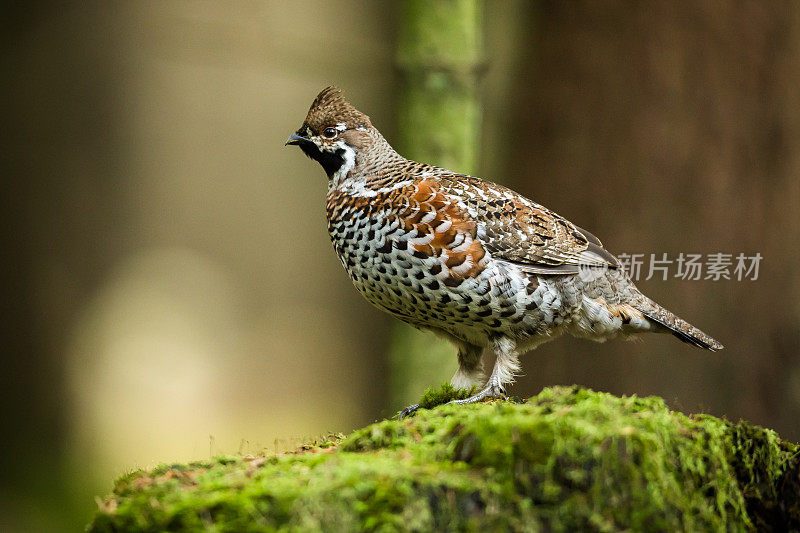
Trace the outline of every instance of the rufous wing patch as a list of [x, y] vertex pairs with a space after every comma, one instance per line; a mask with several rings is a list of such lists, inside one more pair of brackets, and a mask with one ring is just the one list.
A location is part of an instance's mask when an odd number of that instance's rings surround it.
[[484, 269], [486, 252], [476, 237], [477, 224], [437, 187], [435, 180], [426, 179], [409, 186], [405, 191], [404, 206], [397, 214], [405, 231], [417, 235], [410, 239], [409, 250], [419, 257], [440, 257], [449, 271], [449, 276], [457, 281], [476, 276]]
[[[479, 275], [486, 267], [486, 251], [477, 237], [477, 225], [459, 205], [441, 190], [435, 179], [425, 179], [371, 196], [355, 197], [340, 191], [329, 192], [327, 203], [329, 230], [333, 231], [333, 221], [356, 215], [372, 217], [382, 212], [389, 224], [394, 224], [402, 230], [408, 252], [421, 259], [435, 257], [441, 260], [441, 271], [448, 275], [442, 279], [447, 285], [455, 286], [465, 279]], [[378, 251], [390, 251], [394, 247], [388, 238]]]
[[459, 196], [475, 211], [485, 233], [483, 244], [492, 257], [512, 262], [532, 273], [557, 274], [574, 274], [579, 272], [582, 265], [616, 268], [619, 262], [604, 249], [597, 238], [581, 230], [562, 217], [502, 186], [466, 176], [455, 174], [449, 177], [440, 178], [440, 186], [445, 192]]

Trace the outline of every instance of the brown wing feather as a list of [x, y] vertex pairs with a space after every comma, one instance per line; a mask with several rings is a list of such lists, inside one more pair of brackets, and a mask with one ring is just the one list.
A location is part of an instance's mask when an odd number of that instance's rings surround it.
[[505, 187], [473, 177], [454, 175], [440, 177], [439, 187], [446, 193], [459, 197], [475, 215], [476, 220], [485, 230], [482, 240], [486, 249], [495, 257], [515, 263], [534, 273], [551, 274], [576, 274], [582, 266], [616, 268], [620, 265], [616, 258], [603, 247], [599, 239], [590, 233], [578, 227], [559, 215]]

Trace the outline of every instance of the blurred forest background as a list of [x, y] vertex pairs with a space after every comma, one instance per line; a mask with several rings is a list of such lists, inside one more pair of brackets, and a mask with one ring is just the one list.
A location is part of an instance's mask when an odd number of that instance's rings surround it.
[[[386, 392], [391, 319], [370, 307], [354, 290], [329, 245], [324, 214], [325, 177], [317, 165], [282, 143], [300, 124], [316, 92], [335, 82], [392, 142], [397, 136], [396, 8], [392, 2], [162, 1], [60, 3], [38, 0], [5, 3], [2, 21], [2, 108], [3, 248], [3, 448], [0, 469], [0, 530], [73, 530], [88, 521], [96, 494], [109, 492], [112, 478], [133, 468], [224, 453], [272, 451], [325, 431], [344, 432], [395, 412]], [[800, 3], [786, 1], [519, 2], [486, 2], [484, 9], [486, 71], [480, 89], [484, 109], [478, 174], [503, 182], [597, 234], [614, 253], [762, 253], [758, 281], [639, 281], [644, 292], [722, 341], [727, 349], [714, 355], [693, 349], [668, 336], [649, 336], [642, 342], [597, 344], [564, 338], [524, 357], [524, 373], [512, 392], [525, 397], [547, 385], [575, 383], [618, 394], [661, 395], [677, 409], [751, 420], [798, 441], [800, 428], [800, 247]]]

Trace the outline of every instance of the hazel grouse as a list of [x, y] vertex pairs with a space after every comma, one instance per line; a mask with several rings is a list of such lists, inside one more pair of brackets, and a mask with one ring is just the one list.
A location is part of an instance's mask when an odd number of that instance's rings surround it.
[[[468, 403], [501, 396], [519, 369], [519, 355], [564, 333], [601, 342], [614, 337], [628, 338], [643, 332], [667, 332], [690, 344], [710, 350], [720, 350], [723, 345], [640, 293], [616, 260], [593, 235], [546, 208], [505, 187], [478, 178], [406, 159], [396, 152], [366, 116], [347, 102], [336, 87], [327, 87], [316, 97], [303, 123], [285, 144], [299, 146], [306, 155], [320, 163], [328, 177], [327, 210], [328, 229], [335, 251], [357, 290], [372, 304], [414, 327], [432, 332], [456, 345], [459, 367], [451, 382], [458, 389], [481, 385], [482, 391], [458, 403]], [[483, 378], [482, 355], [487, 348], [495, 354], [496, 361], [488, 381]]]

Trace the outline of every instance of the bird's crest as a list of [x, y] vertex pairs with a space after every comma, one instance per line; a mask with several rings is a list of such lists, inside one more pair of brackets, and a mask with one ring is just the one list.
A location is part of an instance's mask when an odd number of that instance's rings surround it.
[[368, 116], [354, 108], [344, 97], [341, 90], [334, 86], [328, 86], [319, 93], [312, 104], [307, 115], [305, 123], [317, 134], [325, 127], [344, 123], [347, 128], [368, 128], [372, 126]]

